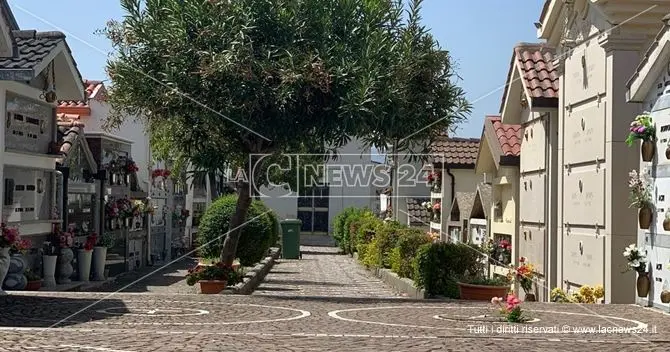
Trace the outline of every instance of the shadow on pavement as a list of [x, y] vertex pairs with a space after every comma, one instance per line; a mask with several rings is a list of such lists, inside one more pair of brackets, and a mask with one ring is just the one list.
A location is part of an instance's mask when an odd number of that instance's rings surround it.
[[109, 298], [99, 302], [99, 298], [90, 298], [56, 297], [13, 294], [5, 296], [0, 296], [0, 327], [34, 327], [41, 328], [74, 326], [83, 323], [111, 318], [115, 315], [97, 311], [107, 309], [112, 309], [114, 313], [122, 313], [128, 310], [123, 301], [113, 298]]
[[165, 287], [173, 285], [181, 281], [185, 280], [188, 270], [197, 264], [197, 259], [191, 258], [184, 258], [163, 268], [159, 266], [150, 266], [137, 271], [127, 273], [117, 279], [113, 284], [102, 287], [95, 290], [97, 292], [115, 292], [123, 288], [122, 292], [150, 292], [149, 287]]
[[[321, 282], [302, 280], [286, 280], [266, 279], [262, 284], [283, 285], [296, 285], [325, 286], [342, 287], [346, 287], [350, 285], [344, 283], [326, 282]], [[272, 271], [273, 275], [276, 272]]]
[[453, 305], [458, 305], [469, 306], [481, 304], [482, 305], [490, 305], [490, 302], [467, 301], [443, 298], [427, 299], [418, 299], [402, 297], [374, 298], [376, 297], [357, 297], [335, 296], [290, 296], [275, 295], [266, 297], [270, 299], [284, 301], [303, 301], [318, 302], [338, 304], [360, 304], [383, 303], [423, 303], [427, 304], [436, 303], [447, 303]]

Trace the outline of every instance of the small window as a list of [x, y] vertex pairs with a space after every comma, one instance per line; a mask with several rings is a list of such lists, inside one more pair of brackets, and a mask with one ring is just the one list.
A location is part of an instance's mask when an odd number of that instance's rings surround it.
[[32, 124], [36, 126], [38, 126], [40, 124], [40, 120], [35, 118], [27, 117], [26, 118], [27, 123]]
[[16, 185], [15, 188], [16, 191], [23, 191], [25, 190], [25, 186], [23, 185]]
[[36, 188], [35, 185], [27, 185], [26, 188], [27, 191], [35, 191]]
[[18, 121], [24, 121], [24, 116], [21, 114], [14, 114], [14, 119]]

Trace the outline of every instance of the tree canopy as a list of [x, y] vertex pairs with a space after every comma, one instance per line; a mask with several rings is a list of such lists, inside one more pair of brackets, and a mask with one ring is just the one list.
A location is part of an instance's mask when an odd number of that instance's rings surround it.
[[[160, 156], [194, 163], [202, 167], [214, 169], [225, 164], [247, 166], [259, 154], [269, 154], [273, 160], [282, 160], [282, 153], [318, 153], [337, 150], [352, 138], [361, 138], [367, 146], [385, 147], [393, 141], [417, 141], [425, 146], [436, 130], [443, 130], [460, 120], [469, 109], [461, 89], [451, 82], [454, 74], [449, 55], [419, 23], [420, 0], [412, 2], [407, 20], [403, 20], [403, 3], [396, 0], [120, 0], [126, 15], [122, 21], [110, 21], [105, 31], [114, 48], [114, 56], [108, 61], [108, 73], [113, 82], [109, 98], [113, 112], [108, 121], [109, 126], [119, 125], [126, 116], [144, 116], [152, 136], [152, 146]], [[223, 260], [232, 262], [239, 232], [235, 228], [244, 222], [250, 202], [246, 182], [240, 182], [237, 215], [231, 222], [231, 231], [224, 244]], [[250, 176], [253, 182], [267, 184], [263, 169]], [[280, 173], [274, 177], [281, 178], [288, 175]]]

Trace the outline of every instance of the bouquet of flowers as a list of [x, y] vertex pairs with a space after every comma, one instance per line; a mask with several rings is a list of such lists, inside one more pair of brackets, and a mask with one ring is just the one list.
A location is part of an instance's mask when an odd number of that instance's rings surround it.
[[629, 174], [629, 184], [630, 198], [631, 202], [630, 207], [643, 208], [646, 206], [650, 206], [653, 204], [651, 194], [651, 190], [648, 181], [642, 177], [640, 175], [636, 170], [632, 170]]
[[115, 219], [119, 217], [120, 215], [119, 206], [118, 208], [117, 202], [111, 201], [109, 201], [105, 203], [105, 217], [109, 219]]
[[131, 202], [128, 198], [122, 198], [118, 200], [117, 199], [116, 205], [119, 211], [119, 215], [124, 218], [128, 218], [133, 216], [133, 206]]
[[630, 132], [625, 141], [628, 146], [631, 146], [636, 140], [651, 141], [655, 141], [656, 138], [655, 129], [652, 118], [648, 113], [643, 113], [645, 114], [638, 115], [635, 119], [630, 125]]
[[17, 228], [13, 227], [8, 227], [5, 223], [1, 223], [0, 226], [1, 231], [0, 238], [0, 248], [12, 247], [21, 240], [19, 233]]
[[131, 174], [136, 172], [139, 171], [139, 167], [136, 164], [132, 159], [128, 158], [126, 161], [125, 168], [125, 170], [127, 174]]
[[421, 206], [425, 209], [430, 213], [432, 213], [433, 208], [433, 204], [429, 201], [426, 201], [422, 203], [421, 202]]
[[641, 274], [647, 272], [647, 260], [646, 255], [634, 244], [632, 244], [627, 247], [623, 253], [624, 257], [628, 260], [627, 269], [626, 271], [634, 270]]
[[97, 238], [98, 238], [96, 233], [92, 233], [88, 236], [87, 236], [86, 240], [83, 245], [83, 249], [87, 251], [93, 250], [97, 242]]
[[514, 294], [510, 294], [504, 299], [500, 297], [496, 297], [492, 298], [491, 303], [495, 306], [499, 308], [500, 314], [504, 317], [507, 322], [516, 323], [521, 323], [525, 322], [529, 319], [524, 316], [521, 307], [521, 302]]
[[59, 233], [58, 232], [59, 240], [59, 245], [61, 249], [70, 248], [73, 246], [74, 242], [74, 238], [71, 232], [63, 232], [59, 230], [58, 229]]
[[151, 174], [151, 176], [152, 180], [153, 180], [158, 177], [163, 177], [164, 179], [170, 176], [171, 173], [170, 170], [164, 169], [154, 169]]
[[13, 252], [19, 253], [23, 253], [32, 247], [32, 242], [28, 239], [20, 239], [11, 247]]
[[517, 268], [515, 269], [514, 274], [516, 279], [520, 285], [526, 293], [531, 293], [532, 287], [533, 282], [537, 274], [532, 264], [528, 263], [526, 257], [520, 257], [518, 261], [522, 264]]

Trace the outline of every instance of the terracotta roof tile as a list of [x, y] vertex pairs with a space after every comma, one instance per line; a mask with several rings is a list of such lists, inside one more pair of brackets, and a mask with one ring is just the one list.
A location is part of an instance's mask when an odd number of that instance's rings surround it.
[[85, 89], [87, 101], [59, 101], [58, 107], [64, 108], [71, 107], [89, 107], [88, 100], [92, 99], [99, 100], [106, 100], [106, 90], [103, 81], [94, 80], [90, 80], [84, 79], [83, 82]]
[[503, 124], [499, 116], [488, 116], [488, 118], [491, 122], [501, 147], [503, 156], [519, 156], [521, 151], [522, 131], [522, 127], [519, 125]]
[[72, 122], [71, 126], [68, 126], [59, 124], [58, 131], [59, 140], [60, 148], [60, 153], [65, 160], [70, 150], [75, 144], [80, 135], [83, 133], [83, 127], [80, 123]]
[[421, 204], [425, 202], [430, 201], [430, 198], [406, 198], [407, 210], [408, 215], [410, 224], [422, 226], [429, 226], [430, 222], [431, 215]]
[[558, 98], [559, 84], [559, 74], [553, 64], [555, 49], [543, 44], [520, 43], [514, 47], [515, 61], [520, 73], [525, 87], [531, 98]]
[[430, 152], [433, 156], [433, 163], [438, 163], [448, 165], [470, 165], [474, 167], [476, 163], [479, 147], [480, 140], [475, 138], [463, 138], [453, 137], [449, 138], [439, 137], [430, 145]]

